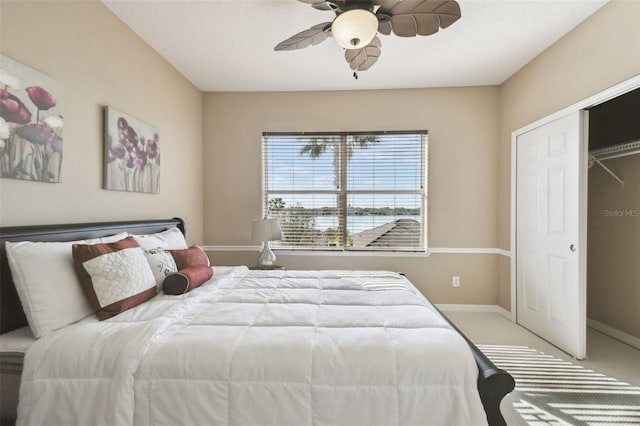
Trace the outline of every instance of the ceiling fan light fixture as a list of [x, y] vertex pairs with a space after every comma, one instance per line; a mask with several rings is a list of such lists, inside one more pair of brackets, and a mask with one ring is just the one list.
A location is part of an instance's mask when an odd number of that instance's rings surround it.
[[337, 16], [333, 22], [331, 28], [332, 35], [338, 44], [345, 49], [354, 49], [361, 48], [367, 45], [372, 41], [376, 34], [378, 29], [378, 20], [375, 14], [365, 9], [352, 9], [344, 12]]

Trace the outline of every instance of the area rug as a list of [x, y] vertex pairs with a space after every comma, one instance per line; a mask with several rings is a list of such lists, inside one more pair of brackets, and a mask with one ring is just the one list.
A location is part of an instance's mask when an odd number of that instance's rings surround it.
[[516, 384], [515, 390], [511, 393], [514, 408], [529, 425], [586, 425], [593, 426], [616, 425], [640, 425], [640, 387], [630, 385], [581, 366], [524, 346], [477, 345], [498, 367], [506, 370], [514, 377]]

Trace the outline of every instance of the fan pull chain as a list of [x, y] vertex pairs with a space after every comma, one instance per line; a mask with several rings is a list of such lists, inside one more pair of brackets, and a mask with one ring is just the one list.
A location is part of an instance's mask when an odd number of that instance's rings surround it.
[[354, 79], [358, 80], [356, 79], [358, 79], [358, 75], [357, 72], [354, 71], [353, 75]]

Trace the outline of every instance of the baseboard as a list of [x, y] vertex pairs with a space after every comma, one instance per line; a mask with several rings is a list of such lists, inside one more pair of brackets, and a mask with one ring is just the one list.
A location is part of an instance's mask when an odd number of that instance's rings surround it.
[[592, 319], [587, 319], [587, 325], [592, 328], [604, 334], [638, 349], [640, 349], [640, 338], [639, 338], [618, 330], [609, 326]]
[[447, 311], [454, 312], [487, 312], [496, 313], [504, 317], [509, 320], [511, 320], [511, 313], [505, 309], [500, 306], [496, 305], [488, 305], [466, 304], [435, 304], [439, 309], [445, 312]]

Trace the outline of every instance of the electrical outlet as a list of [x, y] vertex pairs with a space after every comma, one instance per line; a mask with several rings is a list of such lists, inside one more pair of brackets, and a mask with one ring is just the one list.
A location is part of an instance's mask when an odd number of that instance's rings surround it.
[[460, 277], [458, 276], [453, 276], [452, 279], [452, 286], [458, 288], [456, 287], [460, 287]]

